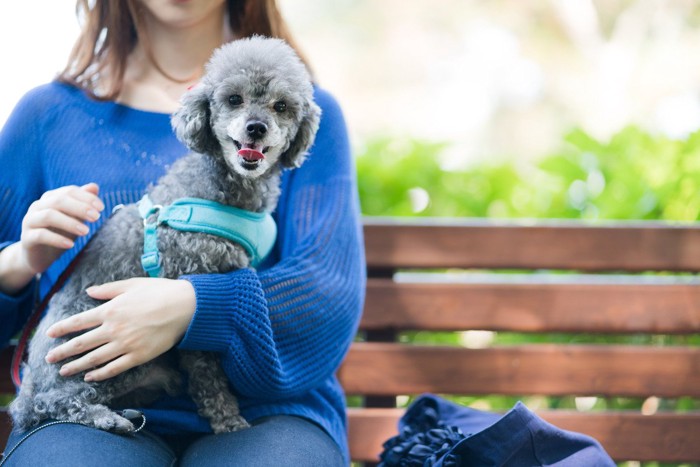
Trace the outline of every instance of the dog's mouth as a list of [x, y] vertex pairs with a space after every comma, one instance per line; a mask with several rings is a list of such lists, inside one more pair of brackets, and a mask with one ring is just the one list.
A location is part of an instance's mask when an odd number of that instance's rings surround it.
[[238, 155], [241, 159], [241, 163], [242, 167], [248, 170], [253, 170], [257, 168], [265, 157], [265, 153], [269, 150], [269, 146], [265, 147], [260, 144], [252, 143], [242, 143], [236, 140], [232, 140], [238, 151]]

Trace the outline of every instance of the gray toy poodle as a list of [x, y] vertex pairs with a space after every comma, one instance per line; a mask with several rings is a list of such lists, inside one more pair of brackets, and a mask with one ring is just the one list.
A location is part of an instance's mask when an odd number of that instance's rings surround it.
[[[194, 152], [177, 161], [148, 193], [154, 204], [165, 206], [182, 197], [202, 198], [253, 212], [270, 212], [275, 208], [280, 192], [279, 183], [282, 169], [299, 167], [313, 141], [320, 120], [320, 109], [313, 101], [313, 88], [306, 68], [291, 48], [283, 40], [255, 37], [229, 43], [216, 50], [207, 66], [203, 81], [183, 96], [180, 109], [171, 117], [176, 136]], [[46, 337], [46, 331], [53, 323], [101, 304], [84, 293], [86, 288], [108, 282], [146, 275], [140, 261], [144, 248], [144, 222], [136, 205], [129, 205], [115, 212], [89, 243], [68, 283], [51, 299], [48, 310], [31, 341], [20, 392], [10, 409], [15, 426], [24, 431], [47, 419], [70, 421], [120, 433], [135, 431], [133, 424], [112, 409], [146, 406], [165, 392], [173, 395], [182, 392], [181, 370], [188, 374], [188, 392], [197, 405], [200, 415], [208, 419], [215, 433], [233, 431], [249, 426], [239, 412], [237, 398], [232, 393], [216, 353], [172, 350], [149, 362], [103, 382], [85, 382], [82, 374], [67, 377], [59, 376], [59, 364], [49, 364], [44, 359], [49, 350], [66, 341], [67, 337], [56, 339]], [[185, 232], [159, 226], [157, 242], [162, 262], [160, 277], [175, 278], [188, 274], [217, 273], [248, 267], [250, 259], [245, 249], [235, 242], [210, 234]]]

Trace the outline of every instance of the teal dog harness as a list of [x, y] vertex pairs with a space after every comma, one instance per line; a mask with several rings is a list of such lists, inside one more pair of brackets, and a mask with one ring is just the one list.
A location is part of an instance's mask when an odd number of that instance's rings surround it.
[[221, 237], [236, 242], [246, 250], [253, 266], [257, 266], [271, 251], [277, 236], [277, 227], [270, 214], [253, 212], [199, 198], [179, 198], [168, 206], [155, 205], [146, 194], [138, 203], [138, 209], [144, 223], [144, 247], [141, 263], [144, 270], [150, 277], [158, 277], [161, 270], [161, 259], [157, 244], [157, 227], [163, 225], [181, 231], [205, 233]]

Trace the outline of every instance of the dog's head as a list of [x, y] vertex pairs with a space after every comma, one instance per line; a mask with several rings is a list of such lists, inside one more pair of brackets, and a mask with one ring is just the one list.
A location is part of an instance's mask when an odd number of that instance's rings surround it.
[[231, 42], [216, 50], [207, 65], [205, 74], [200, 83], [186, 93], [181, 100], [181, 107], [172, 116], [172, 124], [178, 138], [193, 151], [223, 158], [229, 168], [244, 177], [256, 178], [278, 165], [292, 168], [300, 165], [313, 142], [320, 120], [320, 109], [314, 102], [311, 80], [306, 68], [290, 46], [281, 40], [256, 36]]

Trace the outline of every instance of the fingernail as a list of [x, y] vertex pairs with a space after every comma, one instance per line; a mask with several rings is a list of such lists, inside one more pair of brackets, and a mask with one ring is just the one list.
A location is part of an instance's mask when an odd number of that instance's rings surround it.
[[97, 220], [100, 216], [99, 212], [96, 211], [92, 209], [88, 209], [87, 211], [87, 215], [90, 220]]
[[46, 356], [45, 359], [46, 362], [49, 363], [54, 363], [54, 356], [53, 356], [50, 351]]
[[90, 373], [87, 373], [84, 378], [84, 381], [88, 382], [93, 381], [94, 376]]
[[75, 228], [76, 232], [82, 235], [87, 234], [89, 230], [89, 229], [86, 225], [82, 224], [77, 224]]
[[71, 248], [74, 246], [74, 242], [70, 240], [66, 239], [65, 238], [62, 242], [62, 245], [66, 248]]
[[97, 200], [92, 202], [92, 206], [99, 211], [103, 211], [105, 207], [103, 203], [101, 201]]
[[68, 373], [68, 369], [64, 366], [65, 367], [61, 367], [60, 371], [59, 369], [59, 374], [62, 376], [66, 376]]

